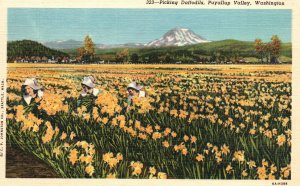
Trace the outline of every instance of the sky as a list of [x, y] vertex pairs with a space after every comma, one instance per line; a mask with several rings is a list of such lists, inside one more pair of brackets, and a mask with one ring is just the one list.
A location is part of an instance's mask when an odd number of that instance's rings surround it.
[[10, 8], [8, 11], [8, 41], [27, 39], [42, 42], [74, 39], [72, 40], [82, 41], [86, 35], [90, 35], [95, 43], [100, 44], [147, 43], [163, 36], [165, 33], [173, 28], [186, 28], [190, 29], [205, 39], [213, 41], [228, 39], [234, 39], [246, 41], [254, 41], [257, 37], [265, 41], [269, 41], [272, 35], [278, 35], [283, 42], [291, 42], [291, 10], [271, 10], [227, 9], [145, 9], [91, 9], [33, 8]]

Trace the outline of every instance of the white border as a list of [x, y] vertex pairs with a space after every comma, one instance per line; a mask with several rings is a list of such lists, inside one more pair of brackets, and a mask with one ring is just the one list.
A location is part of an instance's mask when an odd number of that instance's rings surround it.
[[[300, 185], [300, 175], [300, 160], [299, 156], [300, 148], [300, 140], [299, 136], [300, 130], [300, 116], [297, 112], [300, 107], [300, 101], [299, 97], [300, 93], [300, 86], [298, 82], [300, 78], [300, 0], [281, 0], [286, 3], [284, 7], [262, 6], [255, 6], [247, 7], [230, 5], [230, 7], [220, 6], [185, 6], [163, 5], [146, 5], [144, 0], [91, 0], [87, 1], [79, 0], [69, 0], [65, 1], [61, 0], [1, 0], [0, 3], [0, 72], [0, 79], [6, 78], [6, 68], [7, 24], [7, 8], [62, 8], [176, 8], [223, 9], [292, 9], [292, 39], [293, 55], [292, 76], [293, 80], [292, 87], [292, 129], [293, 133], [292, 138], [292, 180], [286, 182], [290, 185]], [[0, 185], [39, 185], [78, 185], [89, 184], [90, 186], [97, 185], [126, 185], [139, 186], [143, 184], [148, 185], [172, 185], [176, 186], [187, 184], [190, 186], [195, 185], [215, 185], [230, 186], [234, 185], [245, 186], [247, 185], [272, 186], [273, 181], [246, 180], [137, 180], [119, 179], [115, 180], [97, 179], [23, 179], [25, 178], [17, 179], [5, 178], [5, 153], [3, 158], [0, 157]], [[226, 0], [231, 2], [234, 0]], [[248, 0], [253, 2], [255, 0]], [[275, 1], [281, 1], [279, 0], [272, 0]]]

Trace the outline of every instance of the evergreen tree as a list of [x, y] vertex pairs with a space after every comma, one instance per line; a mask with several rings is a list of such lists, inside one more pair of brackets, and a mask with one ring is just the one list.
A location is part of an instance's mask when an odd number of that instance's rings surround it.
[[7, 54], [8, 60], [21, 59], [19, 58], [28, 60], [32, 59], [33, 55], [35, 61], [37, 56], [38, 58], [37, 59], [41, 59], [42, 57], [53, 58], [60, 57], [58, 56], [65, 57], [69, 57], [69, 55], [63, 52], [46, 47], [40, 43], [34, 41], [28, 40], [23, 40], [19, 41], [14, 41], [8, 42], [7, 49]]

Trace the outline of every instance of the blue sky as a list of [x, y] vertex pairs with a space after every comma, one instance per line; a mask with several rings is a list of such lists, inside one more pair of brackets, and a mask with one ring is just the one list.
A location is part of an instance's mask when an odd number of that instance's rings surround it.
[[260, 38], [265, 41], [269, 41], [272, 35], [278, 35], [283, 42], [291, 42], [291, 10], [263, 10], [231, 9], [227, 10], [215, 9], [57, 9], [52, 9], [10, 8], [8, 11], [8, 40], [14, 40], [29, 39], [41, 42], [72, 39], [82, 41], [86, 35], [90, 35], [95, 43], [112, 44], [119, 44], [133, 42], [146, 43], [161, 37], [165, 33], [169, 30], [176, 27], [189, 28], [199, 35], [209, 40], [238, 39], [236, 40], [252, 41], [256, 38]]

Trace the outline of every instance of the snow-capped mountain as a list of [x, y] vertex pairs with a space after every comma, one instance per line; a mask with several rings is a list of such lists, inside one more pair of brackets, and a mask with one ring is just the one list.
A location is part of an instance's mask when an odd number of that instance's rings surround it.
[[[83, 47], [83, 42], [74, 40], [70, 39], [72, 40], [61, 40], [46, 42], [42, 43], [46, 46], [53, 49], [71, 49]], [[144, 47], [144, 44], [140, 43], [127, 43], [123, 44], [95, 44], [96, 48], [100, 48], [104, 49], [111, 48], [140, 48]]]
[[[184, 28], [174, 28], [169, 31], [163, 35], [164, 36], [159, 39], [157, 39], [146, 44], [140, 43], [136, 43], [114, 44], [99, 44], [95, 43], [96, 48], [106, 49], [109, 48], [134, 48], [155, 47], [177, 46], [191, 45], [200, 43], [211, 42], [194, 33], [192, 30]], [[42, 43], [46, 46], [50, 48], [57, 49], [71, 49], [78, 48], [83, 46], [83, 42], [70, 39], [71, 40], [65, 40], [46, 42]]]
[[82, 41], [78, 41], [70, 39], [71, 40], [61, 40], [46, 42], [43, 43], [44, 45], [50, 48], [57, 49], [67, 49], [78, 48], [83, 46], [83, 42]]
[[144, 44], [140, 43], [127, 43], [123, 44], [96, 44], [96, 47], [99, 48], [105, 49], [108, 48], [143, 48], [144, 46]]
[[162, 38], [154, 40], [145, 45], [145, 46], [150, 47], [155, 47], [174, 46], [180, 46], [196, 44], [200, 43], [211, 42], [194, 33], [192, 30], [184, 28], [175, 28], [173, 29], [172, 29], [165, 34], [164, 34]]

